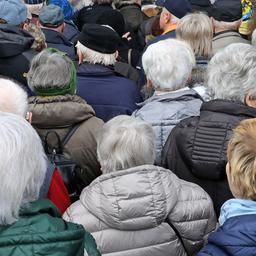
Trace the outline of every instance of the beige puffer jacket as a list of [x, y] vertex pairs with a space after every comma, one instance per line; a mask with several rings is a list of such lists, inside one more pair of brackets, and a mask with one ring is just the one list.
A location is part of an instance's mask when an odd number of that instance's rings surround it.
[[182, 237], [189, 255], [194, 255], [203, 245], [203, 241], [210, 232], [215, 229], [216, 223], [212, 202], [207, 193], [198, 186], [180, 179], [170, 171], [160, 167], [149, 165], [145, 165], [126, 170], [114, 172], [109, 174], [102, 175], [85, 188], [80, 196], [80, 200], [71, 205], [63, 215], [65, 220], [81, 224], [93, 235], [102, 254], [109, 256], [183, 256], [187, 255], [175, 233], [166, 220], [170, 221], [176, 228]]

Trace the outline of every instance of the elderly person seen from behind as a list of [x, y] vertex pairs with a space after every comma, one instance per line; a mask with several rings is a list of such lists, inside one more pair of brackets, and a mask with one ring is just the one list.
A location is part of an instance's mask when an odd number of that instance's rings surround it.
[[0, 215], [0, 255], [11, 256], [25, 256], [43, 255], [54, 256], [87, 255], [99, 255], [94, 241], [90, 234], [84, 231], [84, 227], [65, 222], [58, 211], [50, 201], [46, 200], [38, 200], [39, 196], [39, 192], [44, 180], [46, 173], [46, 157], [39, 137], [36, 132], [32, 127], [24, 118], [14, 114], [8, 113], [0, 112], [0, 169], [1, 175], [0, 198], [0, 204], [1, 208]]
[[208, 67], [207, 84], [212, 100], [208, 102], [203, 102], [200, 112], [200, 116], [186, 119], [176, 126], [170, 135], [163, 150], [162, 159], [162, 163], [164, 167], [170, 169], [181, 178], [199, 185], [206, 190], [211, 197], [214, 203], [216, 213], [219, 215], [220, 209], [223, 203], [232, 197], [229, 187], [225, 171], [225, 167], [227, 160], [226, 155], [227, 145], [234, 128], [238, 125], [241, 120], [256, 117], [256, 89], [255, 84], [256, 62], [256, 50], [252, 45], [240, 44], [232, 44], [216, 54], [211, 60]]
[[[196, 185], [179, 179], [171, 171], [152, 165], [154, 161], [154, 133], [152, 127], [145, 122], [129, 116], [118, 116], [106, 123], [101, 134], [98, 139], [97, 151], [103, 174], [94, 181], [91, 185], [84, 189], [78, 201], [71, 205], [63, 216], [66, 220], [81, 224], [91, 232], [95, 239], [102, 255], [112, 256], [116, 255], [131, 256], [151, 255], [158, 256], [168, 256], [186, 255], [186, 251], [192, 256], [202, 247], [204, 238], [215, 228], [215, 217], [211, 200], [205, 191]], [[176, 228], [181, 237], [182, 241], [177, 236], [172, 226]], [[183, 240], [186, 248], [181, 245]]]
[[[49, 131], [55, 131], [62, 141], [67, 133], [74, 128], [74, 132], [64, 146], [64, 153], [68, 158], [73, 160], [80, 168], [77, 172], [76, 190], [79, 192], [94, 179], [101, 174], [99, 165], [96, 154], [96, 137], [98, 130], [103, 126], [103, 121], [96, 117], [94, 111], [91, 106], [86, 103], [83, 99], [76, 95], [76, 70], [74, 64], [65, 54], [54, 49], [46, 49], [40, 53], [32, 60], [31, 67], [28, 73], [28, 84], [37, 96], [29, 97], [29, 110], [33, 115], [32, 124], [39, 134], [42, 139], [45, 139], [46, 135]], [[53, 133], [47, 137], [49, 145], [53, 148], [58, 148], [56, 137]], [[69, 189], [73, 191], [74, 187]]]
[[202, 101], [197, 93], [193, 90], [186, 87], [187, 82], [190, 77], [192, 69], [195, 63], [195, 57], [189, 45], [183, 42], [173, 39], [167, 39], [149, 46], [142, 58], [143, 67], [147, 78], [147, 85], [154, 88], [155, 92], [153, 96], [142, 103], [141, 108], [133, 113], [134, 116], [151, 124], [154, 130], [156, 138], [156, 164], [160, 164], [161, 160], [161, 151], [169, 134], [175, 125], [184, 118], [198, 115]]
[[202, 13], [192, 13], [194, 14], [189, 14], [184, 17], [178, 22], [176, 31], [177, 39], [184, 41], [190, 45], [195, 55], [196, 59], [196, 64], [192, 71], [192, 76], [188, 83], [189, 86], [195, 88], [203, 97], [205, 94], [205, 83], [206, 69], [209, 61], [212, 56], [212, 44], [213, 32], [212, 23], [209, 17]]

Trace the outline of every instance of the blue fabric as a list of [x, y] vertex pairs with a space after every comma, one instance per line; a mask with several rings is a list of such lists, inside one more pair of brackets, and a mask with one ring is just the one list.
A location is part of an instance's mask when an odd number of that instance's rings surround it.
[[225, 222], [218, 230], [210, 235], [208, 239], [208, 243], [196, 256], [256, 256], [256, 214], [252, 214], [250, 215], [243, 215], [229, 218]]
[[51, 4], [59, 6], [62, 10], [66, 20], [72, 20], [72, 19], [74, 15], [74, 11], [70, 4], [67, 0], [49, 0], [48, 3], [49, 6]]
[[227, 201], [226, 201], [221, 208], [221, 210], [219, 220], [220, 225], [223, 225], [227, 219], [231, 218], [232, 217], [243, 215], [247, 215], [256, 214], [256, 202], [251, 200], [239, 199], [231, 199]]
[[123, 77], [117, 75], [112, 68], [99, 65], [83, 64], [78, 67], [77, 80], [77, 95], [85, 99], [88, 104], [92, 106], [96, 113], [96, 116], [100, 118], [105, 121], [105, 122], [118, 115], [125, 114], [130, 116], [137, 107], [136, 103], [142, 102], [142, 98], [139, 91], [136, 86], [135, 82]]
[[55, 48], [59, 50], [59, 51], [66, 52], [71, 59], [74, 60], [76, 59], [76, 56], [73, 43], [69, 41], [68, 40], [64, 35], [64, 34], [58, 32], [51, 29], [42, 28], [42, 30], [45, 35], [48, 48]]

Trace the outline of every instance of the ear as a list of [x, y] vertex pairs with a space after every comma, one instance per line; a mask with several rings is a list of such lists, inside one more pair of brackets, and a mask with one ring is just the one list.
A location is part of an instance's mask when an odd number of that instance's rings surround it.
[[84, 61], [84, 57], [85, 57], [83, 53], [78, 49], [77, 48], [77, 53], [79, 61], [78, 65], [79, 63], [79, 65], [83, 63]]
[[37, 27], [41, 27], [40, 21], [38, 20], [36, 20], [36, 25]]
[[32, 124], [32, 112], [27, 112], [26, 115], [25, 119], [31, 124]]
[[28, 30], [28, 23], [25, 22], [23, 25], [23, 28], [21, 29]]
[[153, 88], [153, 84], [151, 80], [149, 79], [147, 79], [147, 81], [146, 86], [151, 89]]
[[64, 21], [60, 28], [61, 32], [63, 33], [65, 28], [65, 24], [66, 25]]
[[244, 99], [245, 103], [245, 105], [251, 107], [256, 108], [256, 100], [249, 94], [248, 93], [245, 97], [245, 101]]
[[119, 55], [118, 49], [115, 53], [115, 59], [117, 59]]
[[164, 15], [164, 20], [166, 24], [170, 22], [171, 20], [171, 13], [167, 12], [165, 12]]

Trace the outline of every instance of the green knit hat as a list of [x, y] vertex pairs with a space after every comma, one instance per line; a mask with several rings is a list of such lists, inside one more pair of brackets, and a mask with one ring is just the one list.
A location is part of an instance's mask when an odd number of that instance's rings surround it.
[[[74, 95], [76, 91], [77, 75], [76, 68], [73, 62], [72, 61], [71, 72], [71, 78], [69, 83], [63, 87], [61, 88], [34, 88], [34, 90], [38, 96], [54, 96], [70, 94], [70, 95]], [[62, 56], [66, 59], [68, 58], [66, 53], [60, 51], [54, 48], [49, 48], [45, 49], [52, 53], [56, 53]]]

